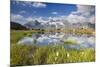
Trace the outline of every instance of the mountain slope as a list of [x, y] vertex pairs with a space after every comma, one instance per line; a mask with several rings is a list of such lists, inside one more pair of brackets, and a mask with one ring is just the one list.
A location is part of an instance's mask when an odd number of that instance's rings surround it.
[[26, 30], [29, 29], [24, 26], [18, 23], [14, 22], [10, 22], [10, 29], [13, 30]]

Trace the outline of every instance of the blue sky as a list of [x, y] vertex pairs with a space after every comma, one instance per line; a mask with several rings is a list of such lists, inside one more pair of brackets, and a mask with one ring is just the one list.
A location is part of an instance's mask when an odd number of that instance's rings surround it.
[[95, 7], [91, 5], [79, 5], [75, 4], [77, 5], [73, 4], [65, 4], [49, 3], [39, 2], [23, 1], [11, 1], [11, 21], [19, 22], [20, 24], [24, 24], [28, 22], [29, 20], [33, 20], [35, 18], [39, 19], [38, 18], [42, 19], [41, 18], [41, 17], [46, 19], [47, 17], [47, 19], [51, 17], [54, 18], [55, 18], [55, 17], [59, 19], [59, 18], [63, 16], [65, 19], [66, 17], [68, 21], [72, 23], [81, 22], [80, 20], [83, 20], [85, 22], [89, 20], [90, 23], [90, 21], [94, 23], [95, 11]]
[[[42, 3], [46, 5], [45, 7], [37, 7], [30, 5], [25, 4], [27, 5], [23, 5], [24, 2], [20, 1], [20, 3], [13, 1], [11, 3], [11, 13], [18, 14], [20, 14], [26, 17], [30, 16], [34, 16], [38, 17], [41, 16], [46, 17], [59, 16], [71, 14], [69, 13], [76, 10], [76, 5], [68, 4], [62, 4], [48, 3]], [[22, 11], [27, 13], [23, 14], [24, 13], [21, 14], [20, 12]], [[30, 2], [33, 3], [35, 2]], [[54, 15], [53, 13], [54, 11]]]

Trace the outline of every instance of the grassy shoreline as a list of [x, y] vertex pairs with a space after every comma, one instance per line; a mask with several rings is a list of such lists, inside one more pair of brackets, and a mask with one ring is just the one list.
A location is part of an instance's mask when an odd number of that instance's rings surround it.
[[11, 65], [23, 66], [26, 65], [35, 65], [50, 64], [56, 64], [65, 63], [69, 63], [84, 62], [91, 62], [95, 61], [95, 50], [93, 49], [88, 49], [90, 48], [86, 49], [77, 50], [73, 49], [64, 49], [64, 47], [62, 46], [51, 46], [39, 47], [33, 44], [34, 45], [29, 45], [17, 44], [18, 40], [24, 37], [25, 36], [30, 36], [34, 33], [35, 35], [36, 33], [32, 31], [19, 31], [21, 30], [15, 31], [16, 30], [12, 31], [11, 29], [11, 35], [10, 33], [11, 37], [11, 49], [10, 47], [11, 54], [10, 59], [11, 59], [10, 61]]
[[20, 45], [14, 44], [16, 45], [12, 45], [11, 48], [11, 65], [32, 65], [47, 64], [54, 64], [65, 63], [69, 63], [84, 62], [91, 62], [95, 61], [95, 50], [91, 49], [87, 48], [89, 49], [74, 50], [76, 49], [64, 49], [64, 48], [60, 46], [61, 47], [57, 46], [48, 47], [48, 46], [43, 47], [39, 47], [32, 45], [31, 46], [25, 45]]

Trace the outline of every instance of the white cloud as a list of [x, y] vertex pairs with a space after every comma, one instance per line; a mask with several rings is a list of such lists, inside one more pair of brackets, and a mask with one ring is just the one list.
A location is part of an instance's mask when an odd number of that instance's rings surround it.
[[66, 20], [66, 17], [68, 16], [60, 16], [56, 17], [48, 17], [49, 22], [50, 20], [59, 21]]
[[26, 18], [19, 14], [11, 14], [11, 21], [19, 23], [23, 25], [24, 24], [27, 22], [26, 19]]
[[32, 17], [28, 17], [26, 20], [27, 22], [34, 21]]
[[[82, 23], [86, 23], [84, 22], [88, 23], [86, 22], [94, 23], [95, 22], [95, 18], [94, 14], [92, 14], [90, 13], [95, 11], [95, 7], [90, 5], [77, 5], [76, 8], [77, 6], [77, 10], [72, 12], [67, 16], [53, 17], [49, 17], [49, 20], [56, 20], [54, 21], [58, 20], [63, 21], [67, 21], [71, 23], [79, 23], [77, 22]], [[56, 12], [53, 13], [52, 11], [52, 14], [56, 14]]]
[[25, 17], [19, 14], [11, 14], [11, 21], [24, 25], [24, 24], [32, 21], [32, 22], [36, 20], [37, 20], [43, 24], [47, 23], [48, 20], [44, 20], [44, 18], [42, 17]]
[[70, 14], [67, 18], [68, 21], [72, 23], [76, 23], [81, 22], [82, 23], [83, 22], [87, 22], [87, 18], [84, 18], [86, 17], [76, 15]]
[[42, 23], [44, 23], [45, 22], [44, 17], [35, 17], [33, 21], [36, 20], [37, 20]]
[[86, 12], [93, 12], [95, 10], [94, 6], [86, 5], [82, 6], [84, 5], [77, 5], [77, 12], [83, 13]]
[[77, 10], [71, 13], [74, 14], [78, 14], [88, 17], [92, 14], [90, 13], [95, 11], [95, 10], [94, 6], [88, 5], [77, 5], [76, 8], [77, 6]]
[[25, 1], [15, 1], [17, 5], [18, 4], [22, 4], [20, 5], [26, 6], [38, 8], [45, 8], [47, 5], [46, 4], [41, 2], [37, 2]]
[[[57, 21], [64, 21], [65, 20], [71, 23], [78, 23], [78, 22], [82, 23], [86, 22], [95, 23], [95, 15], [90, 13], [95, 11], [95, 8], [92, 6], [87, 5], [89, 6], [86, 5], [77, 5], [77, 10], [72, 12], [67, 16], [51, 17], [48, 17], [47, 20], [44, 20], [44, 17], [29, 17], [25, 18], [24, 16], [17, 14], [11, 14], [11, 21], [15, 21], [20, 23], [23, 24], [27, 22], [37, 20], [42, 23], [44, 24], [52, 20]], [[36, 3], [35, 3], [34, 7], [39, 8], [41, 7], [40, 5], [42, 4], [42, 7], [45, 7], [47, 7], [45, 6], [47, 5], [43, 6], [43, 3]], [[52, 14], [59, 14], [56, 12], [52, 12]], [[19, 12], [22, 13], [26, 13], [23, 11]], [[31, 2], [32, 6], [34, 3], [32, 4]]]
[[95, 16], [94, 15], [89, 18], [90, 23], [93, 23], [94, 25], [95, 21]]
[[51, 14], [55, 14], [54, 15], [58, 14], [58, 12], [51, 12]]
[[[40, 22], [40, 18], [30, 17], [25, 17], [19, 14], [11, 14], [11, 21], [19, 23], [23, 25], [26, 23], [31, 22], [29, 21], [39, 20]], [[42, 19], [41, 18], [41, 20], [42, 20]]]
[[21, 14], [25, 14], [27, 12], [23, 10], [19, 12]]
[[22, 5], [25, 6], [27, 5], [30, 6], [32, 5], [32, 2], [30, 1], [23, 1]]
[[33, 7], [40, 8], [45, 8], [47, 5], [43, 3], [38, 2], [34, 2], [32, 5]]
[[24, 17], [18, 14], [16, 16], [15, 14], [11, 14], [11, 21], [13, 21], [18, 20], [23, 18]]
[[[67, 16], [67, 20], [72, 23], [82, 22], [80, 23], [84, 22], [88, 22], [92, 23], [95, 22], [94, 19], [95, 16], [92, 14], [91, 13], [95, 11], [95, 10], [94, 6], [86, 5], [77, 5], [77, 10], [72, 12], [72, 13]], [[92, 18], [92, 16], [93, 16], [93, 17]]]

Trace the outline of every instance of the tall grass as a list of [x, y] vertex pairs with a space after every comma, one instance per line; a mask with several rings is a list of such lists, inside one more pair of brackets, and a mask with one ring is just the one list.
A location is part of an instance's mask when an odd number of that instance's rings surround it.
[[54, 64], [65, 63], [69, 63], [84, 62], [88, 62], [95, 61], [95, 50], [91, 49], [83, 49], [79, 50], [71, 49], [64, 49], [62, 45], [62, 47], [60, 46], [53, 46], [47, 47], [49, 46], [42, 47], [38, 47], [33, 45], [27, 46], [29, 45], [21, 45], [23, 44], [19, 45], [15, 44], [11, 46], [11, 65], [30, 65], [45, 64]]
[[[45, 64], [56, 64], [65, 63], [69, 63], [84, 62], [90, 62], [95, 61], [95, 50], [90, 48], [77, 50], [75, 49], [66, 49], [62, 46], [61, 45], [59, 46], [56, 45], [52, 46], [46, 46], [40, 47], [33, 44], [34, 45], [29, 45], [17, 44], [18, 40], [24, 37], [25, 36], [31, 36], [33, 33], [36, 34], [32, 31], [11, 31], [11, 46], [10, 51], [11, 49], [11, 54], [10, 59], [11, 59], [10, 61], [11, 65], [21, 65], [19, 66], [26, 65], [30, 65]], [[74, 43], [69, 41], [67, 43], [65, 40], [66, 45], [68, 43], [72, 43], [70, 44]]]

